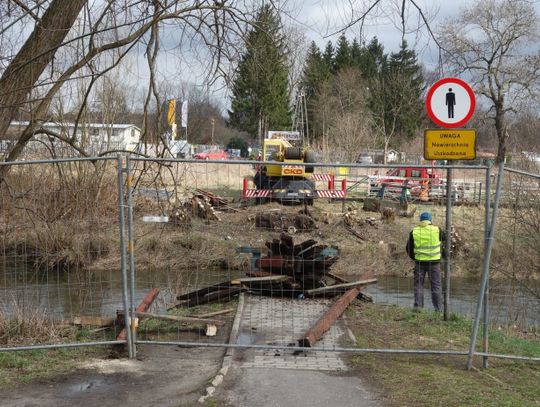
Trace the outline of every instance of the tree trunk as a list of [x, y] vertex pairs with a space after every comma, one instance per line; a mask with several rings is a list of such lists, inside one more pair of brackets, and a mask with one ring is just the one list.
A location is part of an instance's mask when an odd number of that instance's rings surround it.
[[501, 106], [496, 106], [495, 113], [495, 125], [498, 141], [498, 147], [496, 161], [496, 165], [504, 162], [507, 150], [507, 146], [508, 136], [506, 125], [505, 113]]
[[0, 79], [0, 134], [5, 134], [11, 122], [16, 116], [18, 109], [26, 103], [28, 96], [45, 69], [52, 60], [57, 50], [62, 44], [87, 0], [72, 0], [68, 2], [64, 0], [53, 0], [30, 36], [15, 57], [8, 66]]

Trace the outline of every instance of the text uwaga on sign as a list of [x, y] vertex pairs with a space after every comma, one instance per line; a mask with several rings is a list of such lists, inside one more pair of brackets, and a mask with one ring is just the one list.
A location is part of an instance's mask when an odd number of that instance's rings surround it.
[[425, 131], [424, 144], [424, 158], [427, 160], [471, 160], [476, 158], [476, 143], [475, 130], [469, 129], [429, 129]]

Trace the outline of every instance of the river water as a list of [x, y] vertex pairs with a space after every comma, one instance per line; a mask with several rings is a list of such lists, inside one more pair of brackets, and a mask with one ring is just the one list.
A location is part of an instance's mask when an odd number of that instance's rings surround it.
[[[540, 299], [533, 294], [535, 287], [530, 284], [526, 287], [522, 285], [517, 285], [507, 281], [490, 281], [489, 303], [490, 321], [494, 323], [505, 324], [515, 324], [538, 327], [540, 323]], [[413, 277], [379, 276], [377, 284], [366, 287], [363, 291], [373, 297], [375, 303], [413, 307]], [[475, 316], [480, 286], [480, 281], [475, 278], [452, 278], [450, 284], [450, 296], [449, 311], [455, 313], [471, 317]], [[424, 304], [427, 309], [433, 309], [429, 287], [429, 282], [426, 281], [424, 292]], [[535, 292], [540, 292], [537, 284]], [[529, 288], [533, 289], [532, 293]]]
[[[115, 316], [116, 311], [123, 308], [121, 277], [119, 271], [91, 271], [44, 273], [37, 271], [0, 267], [0, 315], [10, 316], [39, 312], [58, 318], [68, 318], [79, 315]], [[138, 272], [134, 303], [139, 302], [150, 288], [155, 286], [161, 289], [157, 306], [165, 307], [173, 303], [175, 294], [227, 281], [242, 276], [238, 273], [214, 270], [195, 270], [191, 273], [159, 272]], [[492, 282], [490, 284], [490, 322], [504, 324], [509, 323], [536, 327], [540, 326], [540, 300], [525, 287], [504, 282]], [[377, 284], [366, 287], [363, 292], [372, 295], [375, 303], [404, 306], [413, 306], [413, 282], [411, 277], [379, 276]], [[450, 312], [471, 316], [475, 314], [480, 282], [476, 279], [452, 278], [450, 288]], [[428, 282], [425, 284], [425, 305], [427, 309], [432, 309]]]

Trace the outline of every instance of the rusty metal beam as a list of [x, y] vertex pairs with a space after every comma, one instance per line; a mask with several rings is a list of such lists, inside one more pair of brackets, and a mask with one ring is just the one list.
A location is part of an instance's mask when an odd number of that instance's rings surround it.
[[330, 309], [312, 326], [298, 342], [300, 347], [312, 347], [342, 314], [351, 302], [357, 297], [360, 292], [360, 287], [354, 287], [348, 291], [334, 303]]
[[[148, 310], [159, 293], [159, 290], [156, 288], [152, 288], [141, 301], [137, 307], [135, 312], [144, 312]], [[127, 335], [126, 327], [124, 327], [117, 337], [117, 340], [125, 340]]]

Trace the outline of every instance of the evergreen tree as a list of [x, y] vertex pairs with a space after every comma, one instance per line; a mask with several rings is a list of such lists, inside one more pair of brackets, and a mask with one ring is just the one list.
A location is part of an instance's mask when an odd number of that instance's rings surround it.
[[323, 81], [328, 77], [329, 73], [327, 69], [321, 53], [314, 41], [312, 41], [307, 53], [301, 82], [308, 99], [313, 95], [314, 95], [320, 84]]
[[288, 92], [288, 69], [286, 63], [286, 49], [280, 20], [270, 5], [263, 5], [257, 14], [252, 29], [247, 36], [244, 53], [239, 63], [232, 88], [231, 107], [229, 114], [229, 124], [236, 129], [247, 132], [253, 137], [258, 135], [260, 142], [269, 129], [276, 130], [285, 130], [290, 124], [290, 110]]
[[351, 65], [354, 66], [360, 67], [360, 63], [362, 55], [362, 50], [360, 45], [357, 39], [355, 37], [350, 48]]
[[401, 79], [398, 81], [392, 81], [390, 92], [397, 94], [403, 99], [402, 107], [400, 111], [396, 130], [399, 134], [408, 138], [412, 138], [419, 127], [422, 117], [423, 107], [422, 96], [424, 80], [422, 73], [422, 69], [418, 62], [416, 54], [414, 50], [408, 48], [407, 42], [403, 40], [399, 52], [390, 54], [388, 65], [388, 74]]
[[384, 46], [378, 41], [377, 37], [374, 37], [367, 46], [362, 47], [357, 62], [364, 78], [371, 80], [383, 71], [386, 67], [387, 57], [384, 52]]
[[352, 64], [351, 51], [349, 43], [347, 39], [344, 35], [341, 35], [338, 40], [335, 54], [333, 68], [333, 72], [336, 72], [342, 69], [349, 68]]
[[[305, 93], [307, 108], [307, 119], [310, 126], [315, 122], [315, 97], [319, 91], [322, 84], [329, 78], [330, 74], [327, 63], [324, 60], [320, 50], [314, 42], [312, 42], [308, 50], [302, 77], [301, 86]], [[313, 136], [313, 133], [308, 136]]]
[[407, 44], [404, 40], [398, 53], [393, 53], [389, 56], [377, 53], [380, 48], [373, 43], [372, 49], [377, 52], [370, 54], [376, 56], [367, 67], [370, 76], [370, 98], [369, 105], [373, 118], [374, 127], [386, 152], [392, 138], [394, 145], [399, 145], [404, 139], [413, 137], [421, 122], [423, 107], [421, 98], [423, 83], [421, 68], [417, 61], [415, 51], [407, 48]]
[[241, 152], [241, 157], [247, 157], [248, 155], [248, 146], [247, 142], [243, 139], [239, 137], [234, 137], [229, 140], [229, 141], [226, 146], [227, 149], [239, 149]]
[[329, 40], [322, 56], [322, 57], [324, 68], [328, 73], [329, 74], [333, 71], [334, 61], [334, 48], [331, 42]]

